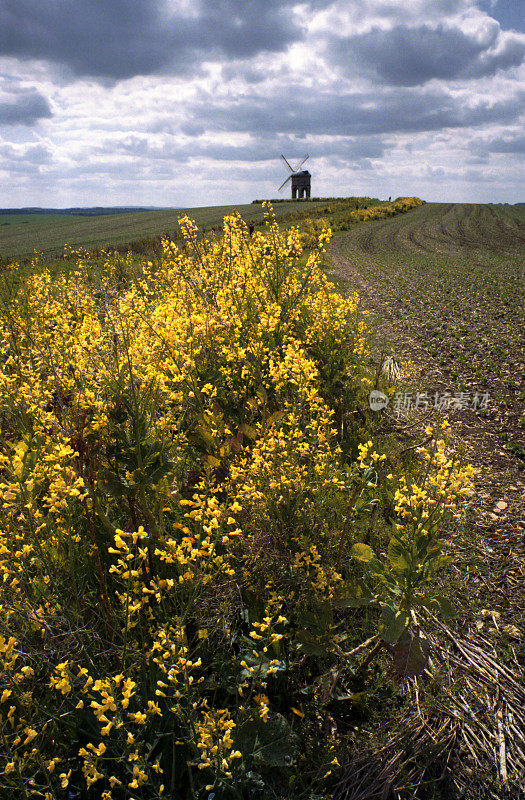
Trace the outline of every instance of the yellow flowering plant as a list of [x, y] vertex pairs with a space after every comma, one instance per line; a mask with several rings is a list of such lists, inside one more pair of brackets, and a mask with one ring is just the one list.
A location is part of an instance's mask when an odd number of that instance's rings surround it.
[[[341, 610], [340, 600], [356, 569], [350, 555], [377, 504], [380, 457], [364, 441], [369, 432], [352, 422], [355, 409], [364, 405], [370, 382], [366, 322], [355, 296], [343, 297], [328, 280], [322, 265], [330, 229], [319, 225], [315, 247], [305, 250], [300, 229], [280, 230], [267, 207], [265, 229], [251, 234], [238, 214], [226, 217], [222, 234], [203, 239], [190, 219], [181, 219], [182, 245], [164, 240], [162, 258], [141, 264], [103, 253], [97, 269], [82, 252], [54, 274], [35, 263], [28, 274], [6, 271], [0, 293], [0, 650], [0, 795], [65, 800], [73, 796], [144, 800], [163, 797], [200, 798], [215, 790], [224, 798], [257, 797], [261, 790], [296, 797], [330, 790], [336, 743], [320, 747], [318, 676], [343, 658], [346, 645], [361, 634], [362, 622]], [[385, 563], [374, 575], [387, 592], [381, 599], [407, 614], [436, 562], [435, 540], [440, 521], [467, 485], [440, 441], [418, 455], [427, 468], [424, 479], [397, 480], [396, 526]], [[301, 779], [305, 760], [315, 751], [315, 766]], [[354, 548], [353, 553], [373, 566], [377, 563]]]
[[[393, 495], [394, 505], [394, 518], [385, 558], [381, 561], [367, 544], [355, 543], [351, 551], [354, 558], [365, 566], [375, 585], [368, 600], [381, 607], [380, 633], [383, 640], [392, 645], [398, 641], [413, 619], [415, 609], [426, 609], [439, 612], [446, 616], [453, 614], [453, 609], [447, 598], [435, 594], [433, 578], [450, 561], [443, 551], [443, 542], [440, 536], [448, 520], [459, 517], [458, 510], [462, 500], [473, 494], [472, 467], [462, 461], [450, 444], [451, 430], [446, 419], [437, 434], [432, 426], [426, 427], [427, 445], [416, 447], [417, 460], [411, 472], [397, 477], [387, 476], [391, 480], [396, 480], [397, 486]], [[370, 453], [372, 442], [360, 446], [361, 466], [369, 469], [377, 466], [380, 457], [375, 453]]]

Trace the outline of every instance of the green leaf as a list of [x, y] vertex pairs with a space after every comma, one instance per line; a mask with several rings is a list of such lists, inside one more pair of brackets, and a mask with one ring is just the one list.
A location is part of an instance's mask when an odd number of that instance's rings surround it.
[[417, 536], [416, 541], [416, 547], [417, 553], [420, 558], [423, 558], [427, 553], [431, 539], [428, 533], [424, 531]]
[[361, 513], [371, 513], [379, 502], [379, 500], [377, 499], [372, 499], [366, 503], [359, 509]]
[[324, 631], [328, 630], [333, 623], [333, 613], [331, 603], [327, 601], [320, 602], [312, 603], [312, 610], [316, 617], [320, 629]]
[[298, 623], [316, 634], [323, 634], [329, 631], [333, 623], [333, 613], [331, 605], [327, 600], [322, 602], [312, 602], [310, 610], [301, 611], [298, 615]]
[[451, 563], [452, 559], [450, 556], [438, 555], [440, 556], [433, 556], [431, 566], [433, 572], [435, 573], [446, 566]]
[[293, 765], [299, 745], [299, 737], [292, 730], [286, 719], [281, 714], [276, 714], [269, 717], [266, 723], [260, 717], [241, 724], [235, 731], [234, 737], [235, 745], [243, 754], [245, 764], [252, 756], [254, 765], [260, 767], [285, 767]]
[[420, 604], [434, 612], [438, 611], [445, 619], [455, 617], [456, 611], [452, 603], [447, 598], [439, 596], [426, 599]]
[[365, 711], [368, 698], [367, 691], [363, 691], [355, 693], [341, 692], [343, 693], [334, 692], [331, 699], [337, 702], [349, 702], [357, 710], [363, 713]]
[[154, 469], [148, 469], [148, 479], [151, 484], [157, 484], [160, 480], [171, 472], [172, 472], [175, 466], [174, 462], [173, 462], [167, 460], [162, 463], [156, 465]]
[[256, 429], [251, 426], [245, 423], [243, 423], [239, 426], [239, 430], [250, 439], [253, 441], [256, 440], [258, 435]]
[[[248, 666], [242, 669], [238, 674], [238, 682], [241, 683], [253, 677], [251, 669], [255, 667], [258, 678], [262, 680], [268, 678], [268, 670], [272, 674], [276, 672], [284, 672], [286, 669], [286, 663], [282, 660], [265, 658], [261, 659], [260, 655], [255, 655], [255, 651], [246, 649], [240, 653], [240, 660], [244, 660]], [[253, 641], [244, 636], [244, 641], [247, 646], [253, 647]], [[237, 687], [235, 687], [235, 694], [237, 691]]]
[[393, 655], [394, 659], [393, 664], [395, 674], [399, 678], [405, 678], [414, 677], [422, 674], [428, 662], [429, 654], [429, 643], [417, 634], [405, 629], [397, 642], [393, 648]]
[[365, 607], [376, 602], [376, 596], [371, 594], [367, 586], [363, 581], [353, 579], [344, 581], [340, 584], [339, 595], [335, 602], [335, 606], [339, 608]]
[[280, 421], [285, 415], [286, 414], [282, 411], [276, 411], [272, 413], [272, 414], [268, 416], [265, 422], [266, 426], [269, 427], [276, 422]]
[[388, 547], [388, 555], [390, 563], [395, 571], [402, 574], [408, 571], [409, 567], [406, 550], [402, 543], [393, 536], [390, 540]]
[[230, 440], [231, 448], [233, 452], [238, 454], [242, 451], [243, 433], [239, 430], [235, 436]]
[[215, 444], [215, 439], [210, 430], [201, 425], [195, 427], [195, 437], [197, 441], [203, 445], [208, 448], [213, 448]]
[[265, 387], [261, 385], [256, 391], [256, 394], [262, 403], [266, 404], [268, 399], [267, 391], [266, 391]]
[[105, 493], [115, 497], [121, 497], [129, 494], [131, 491], [130, 487], [126, 479], [109, 470], [100, 470], [98, 477], [102, 488]]
[[365, 563], [369, 563], [375, 558], [375, 554], [369, 546], [361, 543], [358, 543], [352, 546], [351, 551], [352, 556], [361, 562]]
[[456, 610], [452, 603], [448, 599], [444, 597], [438, 597], [433, 598], [438, 602], [442, 616], [446, 618], [454, 617], [456, 614]]
[[323, 641], [307, 630], [298, 630], [296, 633], [296, 639], [299, 643], [300, 650], [306, 654], [321, 657], [329, 655], [330, 650]]
[[248, 622], [259, 621], [265, 616], [265, 606], [263, 598], [259, 593], [249, 589], [243, 589], [242, 596], [246, 606], [246, 610], [248, 614]]
[[406, 612], [399, 610], [385, 603], [386, 604], [382, 604], [381, 618], [379, 624], [379, 632], [383, 640], [389, 644], [394, 644], [398, 641], [408, 624], [409, 618]]

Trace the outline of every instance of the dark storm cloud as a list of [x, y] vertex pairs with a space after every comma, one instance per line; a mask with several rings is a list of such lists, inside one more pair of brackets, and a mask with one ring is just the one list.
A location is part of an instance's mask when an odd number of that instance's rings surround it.
[[221, 69], [221, 76], [224, 81], [228, 82], [232, 80], [239, 79], [249, 84], [259, 84], [266, 80], [268, 76], [266, 70], [262, 68], [257, 68], [252, 66], [248, 63], [242, 62], [236, 62], [223, 65]]
[[479, 101], [474, 105], [467, 106], [464, 100], [442, 91], [399, 89], [373, 92], [342, 94], [317, 92], [306, 89], [296, 96], [290, 94], [270, 97], [243, 97], [228, 104], [214, 104], [211, 96], [189, 108], [189, 120], [196, 119], [206, 130], [248, 132], [258, 137], [277, 133], [285, 135], [368, 136], [395, 133], [422, 132], [475, 126], [491, 122], [507, 123], [517, 118], [522, 110], [523, 97], [514, 97], [492, 103], [488, 100]]
[[159, 0], [58, 0], [53, 2], [38, 0], [3, 0], [0, 9], [0, 54], [24, 58], [38, 58], [65, 65], [75, 74], [120, 80], [131, 77], [168, 71], [189, 72], [203, 60], [217, 57], [240, 58], [249, 57], [261, 51], [280, 51], [303, 34], [294, 21], [290, 3], [279, 0], [195, 0], [191, 15], [169, 14], [167, 5]]
[[521, 135], [514, 138], [495, 138], [485, 143], [486, 150], [493, 153], [506, 153], [521, 154], [525, 153], [525, 136]]
[[521, 65], [525, 56], [525, 44], [521, 38], [509, 35], [502, 41], [498, 24], [494, 21], [479, 38], [465, 33], [459, 29], [441, 25], [434, 28], [424, 25], [413, 27], [398, 25], [389, 30], [375, 28], [363, 34], [346, 38], [332, 39], [327, 50], [329, 57], [344, 70], [354, 70], [356, 62], [370, 74], [378, 76], [387, 84], [403, 86], [417, 86], [435, 78], [447, 80], [459, 78], [468, 78], [492, 75], [498, 70]]
[[179, 144], [168, 140], [160, 144], [150, 141], [147, 136], [137, 135], [128, 135], [116, 140], [109, 139], [93, 152], [105, 155], [115, 153], [150, 159], [165, 159], [174, 160], [180, 163], [203, 158], [221, 161], [237, 162], [241, 161], [258, 163], [265, 161], [274, 161], [280, 152], [290, 153], [307, 151], [311, 157], [338, 157], [341, 162], [354, 162], [364, 159], [381, 158], [387, 145], [380, 137], [370, 137], [354, 139], [344, 137], [319, 143], [308, 140], [299, 143], [295, 138], [284, 136], [263, 137], [259, 135], [253, 143], [241, 145], [199, 142], [189, 144]]
[[504, 135], [488, 137], [475, 137], [470, 143], [471, 156], [467, 163], [486, 163], [494, 155], [506, 156], [505, 161], [512, 164], [513, 158], [521, 158], [525, 152], [525, 136], [522, 134], [504, 134]]
[[50, 118], [52, 115], [51, 109], [46, 98], [36, 90], [18, 90], [8, 94], [0, 95], [0, 125], [32, 125], [41, 118]]
[[52, 161], [52, 155], [46, 146], [41, 144], [35, 144], [27, 146], [14, 146], [9, 143], [0, 143], [0, 170], [5, 171], [11, 174], [24, 175], [31, 175], [35, 176], [41, 174], [41, 167], [49, 165]]

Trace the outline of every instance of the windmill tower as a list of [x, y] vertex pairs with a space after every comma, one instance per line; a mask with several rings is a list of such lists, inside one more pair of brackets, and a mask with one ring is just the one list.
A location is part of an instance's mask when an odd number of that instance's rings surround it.
[[285, 157], [282, 154], [281, 157], [291, 173], [279, 188], [279, 192], [291, 179], [291, 187], [292, 199], [309, 199], [311, 191], [311, 175], [308, 170], [301, 170], [301, 168], [309, 157], [307, 154], [295, 170], [292, 167]]

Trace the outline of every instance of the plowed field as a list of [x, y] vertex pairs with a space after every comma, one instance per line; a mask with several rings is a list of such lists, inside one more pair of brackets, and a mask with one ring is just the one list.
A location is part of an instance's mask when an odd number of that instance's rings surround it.
[[[520, 555], [525, 529], [524, 478], [525, 456], [525, 325], [524, 304], [525, 282], [525, 211], [524, 207], [430, 203], [399, 217], [370, 223], [336, 237], [330, 251], [332, 270], [351, 290], [359, 292], [363, 305], [370, 310], [370, 320], [378, 351], [414, 362], [415, 368], [406, 392], [426, 391], [430, 398], [448, 391], [452, 397], [462, 392], [466, 407], [449, 412], [454, 429], [464, 443], [476, 473], [477, 492], [471, 508], [472, 538], [467, 545], [458, 541], [456, 552], [464, 556], [456, 562], [463, 573], [465, 593], [482, 608], [497, 609], [508, 622], [522, 619], [523, 608], [519, 598], [523, 577], [523, 561]], [[415, 409], [405, 419], [395, 418], [390, 407], [391, 422], [413, 433], [428, 414]], [[472, 409], [474, 394], [489, 396], [486, 409]]]

